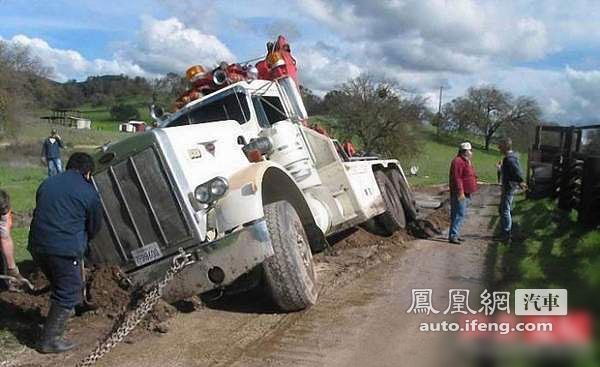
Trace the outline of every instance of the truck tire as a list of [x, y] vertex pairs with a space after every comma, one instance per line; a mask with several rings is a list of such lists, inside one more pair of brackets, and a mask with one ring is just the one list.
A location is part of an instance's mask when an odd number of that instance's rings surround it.
[[417, 218], [418, 212], [416, 206], [416, 202], [408, 185], [403, 177], [398, 170], [392, 169], [388, 171], [390, 180], [391, 180], [400, 196], [403, 209], [406, 216], [406, 222], [412, 221]]
[[375, 171], [375, 178], [382, 195], [383, 200], [386, 208], [386, 211], [374, 218], [380, 230], [384, 235], [391, 236], [396, 230], [406, 227], [406, 216], [402, 204], [401, 198], [394, 185], [383, 171]]
[[280, 201], [264, 206], [265, 217], [275, 254], [263, 263], [266, 287], [275, 303], [281, 310], [289, 312], [301, 310], [315, 304], [318, 296], [316, 277], [309, 241], [299, 217], [293, 206], [286, 201]]

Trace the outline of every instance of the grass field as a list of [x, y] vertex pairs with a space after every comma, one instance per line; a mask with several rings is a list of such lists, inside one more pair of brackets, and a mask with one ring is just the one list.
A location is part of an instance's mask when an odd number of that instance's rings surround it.
[[[568, 359], [557, 365], [584, 366], [597, 366], [600, 359], [599, 319], [600, 315], [600, 243], [600, 229], [584, 228], [576, 222], [576, 211], [569, 213], [557, 211], [556, 200], [544, 199], [537, 200], [520, 198], [516, 203], [513, 211], [515, 224], [512, 244], [501, 243], [493, 244], [489, 247], [490, 285], [494, 289], [513, 292], [517, 288], [534, 289], [567, 289], [569, 314], [578, 311], [588, 312], [592, 317], [592, 347], [589, 353], [570, 353]], [[520, 363], [525, 366], [541, 364]]]
[[512, 244], [499, 244], [498, 249], [504, 268], [502, 282], [511, 287], [518, 288], [567, 288], [569, 292], [569, 304], [575, 307], [587, 307], [593, 301], [594, 310], [600, 313], [600, 297], [590, 298], [590, 294], [597, 294], [600, 289], [600, 229], [591, 229], [581, 226], [576, 220], [576, 212], [566, 213], [557, 210], [556, 201], [551, 199], [529, 200], [522, 198], [516, 202], [513, 212], [516, 225], [515, 230], [515, 238]]
[[15, 256], [18, 262], [29, 259], [30, 256], [26, 249], [28, 233], [29, 219], [35, 205], [35, 193], [39, 184], [46, 178], [46, 168], [39, 166], [16, 167], [0, 164], [0, 187], [8, 192], [11, 197], [11, 204], [12, 208], [15, 213], [15, 218], [24, 218], [21, 220], [15, 220], [15, 225], [13, 228], [13, 239], [15, 243]]
[[[93, 128], [97, 130], [113, 132], [117, 131], [119, 124], [126, 121], [117, 121], [110, 116], [110, 106], [102, 106], [96, 107], [89, 105], [84, 105], [78, 108], [83, 114], [87, 118], [91, 119]], [[149, 103], [144, 97], [132, 97], [123, 102], [129, 104], [131, 104], [136, 107], [140, 115], [140, 120], [144, 121], [148, 123], [152, 121], [150, 116], [148, 107]]]
[[[421, 146], [421, 153], [415, 158], [404, 161], [400, 159], [406, 171], [410, 166], [415, 165], [419, 167], [418, 175], [409, 177], [410, 183], [416, 186], [424, 186], [434, 184], [447, 183], [450, 163], [457, 153], [459, 144], [465, 141], [470, 141], [473, 146], [473, 163], [479, 180], [490, 183], [497, 183], [497, 173], [496, 164], [501, 158], [501, 153], [492, 146], [488, 151], [484, 150], [480, 138], [474, 137], [463, 138], [456, 136], [451, 136], [445, 135], [437, 136], [433, 128], [425, 127], [417, 134], [420, 138]], [[524, 158], [521, 158], [521, 165], [525, 164]]]

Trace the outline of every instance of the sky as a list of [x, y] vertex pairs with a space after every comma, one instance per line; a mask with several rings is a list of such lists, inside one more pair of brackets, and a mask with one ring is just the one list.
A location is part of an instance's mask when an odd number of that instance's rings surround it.
[[197, 64], [212, 66], [221, 61], [244, 61], [265, 55], [265, 42], [282, 33], [288, 38], [299, 67], [301, 83], [321, 95], [352, 78], [365, 74], [394, 80], [405, 89], [428, 98], [429, 106], [437, 109], [439, 88], [443, 87], [443, 104], [463, 95], [469, 87], [491, 84], [517, 95], [533, 96], [539, 102], [545, 120], [568, 124], [598, 123], [600, 114], [600, 3], [596, 1], [558, 1], [384, 0], [294, 0], [282, 1], [262, 0], [240, 1], [182, 0], [103, 0], [0, 0], [0, 40], [28, 47], [52, 72], [52, 78], [57, 81], [82, 80], [91, 75], [122, 74], [154, 78], [173, 71], [182, 75], [189, 66]]

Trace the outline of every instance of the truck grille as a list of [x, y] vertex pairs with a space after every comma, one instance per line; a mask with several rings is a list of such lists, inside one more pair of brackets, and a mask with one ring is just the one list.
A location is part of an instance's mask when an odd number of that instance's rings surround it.
[[131, 252], [142, 247], [156, 243], [164, 256], [176, 251], [184, 242], [193, 238], [192, 232], [176, 196], [157, 151], [151, 146], [141, 152], [94, 175], [94, 183], [100, 195], [104, 211], [105, 223], [100, 233], [92, 242], [90, 257], [91, 262], [118, 264], [129, 270], [134, 266]]

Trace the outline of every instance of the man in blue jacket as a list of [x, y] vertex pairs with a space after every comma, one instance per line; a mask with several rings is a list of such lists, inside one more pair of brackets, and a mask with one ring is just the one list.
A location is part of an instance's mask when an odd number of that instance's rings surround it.
[[511, 205], [517, 188], [526, 189], [527, 185], [524, 181], [522, 170], [521, 170], [518, 157], [512, 150], [512, 139], [506, 138], [499, 143], [498, 147], [500, 151], [504, 156], [501, 167], [501, 197], [499, 209], [500, 215], [500, 221], [501, 231], [500, 240], [510, 242], [511, 240], [512, 221], [511, 212]]
[[81, 262], [87, 250], [89, 240], [95, 236], [101, 227], [102, 213], [99, 195], [90, 181], [94, 163], [90, 155], [83, 153], [74, 153], [68, 161], [65, 172], [48, 178], [38, 188], [36, 196], [36, 206], [30, 228], [28, 249], [34, 259], [48, 279], [51, 287], [50, 306], [41, 341], [36, 349], [43, 353], [60, 353], [74, 348], [75, 344], [63, 338], [66, 322], [73, 312], [74, 307], [80, 303], [84, 285], [81, 273]]
[[44, 140], [42, 148], [42, 161], [47, 165], [48, 169], [48, 176], [52, 176], [60, 173], [63, 171], [61, 158], [61, 154], [60, 149], [64, 149], [64, 145], [62, 140], [55, 129], [52, 129], [49, 137]]

